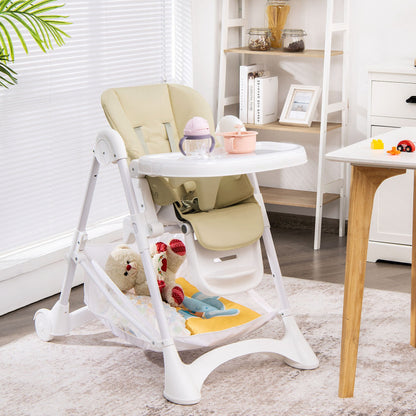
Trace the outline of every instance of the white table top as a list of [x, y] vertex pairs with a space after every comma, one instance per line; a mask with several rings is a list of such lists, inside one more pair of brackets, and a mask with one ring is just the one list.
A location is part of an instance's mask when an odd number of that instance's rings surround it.
[[[402, 152], [398, 155], [390, 155], [387, 151], [398, 144], [402, 140], [407, 139], [416, 143], [416, 127], [402, 127], [388, 132], [353, 144], [333, 151], [326, 154], [326, 159], [335, 161], [348, 162], [354, 165], [358, 165], [393, 168], [416, 169], [416, 151], [410, 153]], [[381, 139], [384, 144], [384, 150], [375, 150], [371, 149], [371, 143], [373, 139]]]
[[408, 59], [397, 62], [393, 64], [385, 65], [386, 64], [380, 65], [373, 65], [368, 68], [368, 73], [380, 73], [397, 74], [401, 74], [416, 75], [416, 69], [413, 59]]
[[178, 152], [147, 155], [131, 162], [130, 169], [142, 175], [172, 177], [205, 177], [226, 176], [246, 173], [261, 172], [291, 167], [303, 164], [307, 162], [307, 158], [305, 150], [303, 146], [295, 144], [275, 142], [257, 142], [255, 152], [247, 154], [228, 154], [222, 149], [217, 149], [206, 158], [201, 158], [185, 156]]

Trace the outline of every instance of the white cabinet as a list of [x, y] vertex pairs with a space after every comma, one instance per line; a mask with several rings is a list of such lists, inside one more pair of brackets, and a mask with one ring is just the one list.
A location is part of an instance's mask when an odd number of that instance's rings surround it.
[[[373, 209], [369, 240], [367, 260], [372, 262], [383, 260], [411, 263], [412, 237], [413, 178], [413, 171], [408, 171], [406, 174], [387, 179], [376, 192]], [[416, 68], [409, 67], [397, 68], [375, 68], [369, 71], [369, 100], [368, 123], [368, 135], [374, 137], [394, 128], [409, 126], [416, 126], [416, 103], [405, 102], [411, 97], [416, 95]], [[416, 137], [409, 137], [410, 140], [416, 141]]]

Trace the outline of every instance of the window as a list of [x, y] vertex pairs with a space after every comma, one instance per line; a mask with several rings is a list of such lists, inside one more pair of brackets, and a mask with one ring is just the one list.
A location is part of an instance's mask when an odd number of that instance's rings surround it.
[[[18, 74], [19, 85], [8, 89], [0, 89], [0, 254], [68, 233], [76, 227], [85, 191], [92, 158], [92, 150], [97, 132], [108, 125], [100, 105], [100, 95], [106, 88], [113, 87], [175, 81], [190, 85], [192, 78], [190, 19], [190, 0], [136, 0], [102, 1], [71, 0], [60, 10], [62, 14], [70, 16], [71, 25], [64, 28], [71, 37], [62, 48], [58, 47], [46, 54], [29, 44], [29, 56], [17, 48], [14, 68]], [[127, 212], [117, 169], [101, 169], [89, 223], [120, 216]]]

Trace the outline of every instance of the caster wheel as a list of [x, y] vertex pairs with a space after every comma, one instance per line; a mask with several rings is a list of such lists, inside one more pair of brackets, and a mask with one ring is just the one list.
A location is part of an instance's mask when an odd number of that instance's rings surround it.
[[35, 321], [35, 329], [37, 334], [40, 339], [47, 342], [53, 340], [53, 335], [51, 334], [52, 330], [52, 320], [51, 311], [47, 309], [41, 309], [36, 312], [34, 319]]

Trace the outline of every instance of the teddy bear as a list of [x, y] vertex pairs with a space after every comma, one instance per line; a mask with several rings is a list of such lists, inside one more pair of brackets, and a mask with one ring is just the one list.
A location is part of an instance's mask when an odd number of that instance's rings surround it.
[[[186, 250], [182, 240], [174, 239], [167, 244], [160, 242], [156, 243], [151, 252], [160, 291], [163, 300], [175, 307], [181, 305], [184, 298], [184, 293], [182, 287], [175, 282], [176, 277], [176, 273], [181, 265], [185, 261]], [[128, 245], [123, 244], [118, 246], [110, 253], [105, 266], [105, 270], [107, 274], [120, 290], [125, 292], [133, 288], [136, 295], [150, 295], [142, 262], [139, 253], [131, 249]]]

